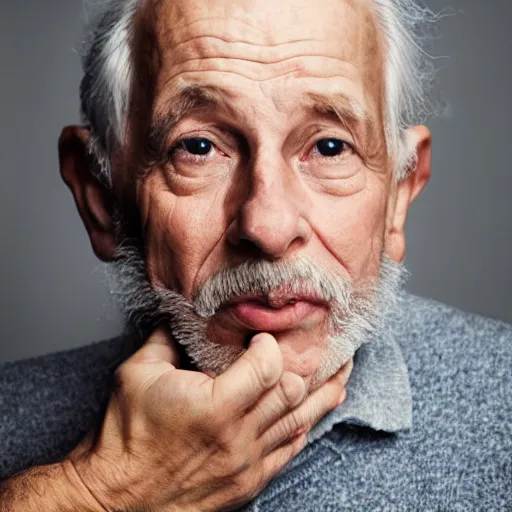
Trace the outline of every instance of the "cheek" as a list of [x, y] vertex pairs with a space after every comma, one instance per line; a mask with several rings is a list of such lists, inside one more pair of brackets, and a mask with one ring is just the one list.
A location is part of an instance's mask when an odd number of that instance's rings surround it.
[[152, 283], [176, 290], [187, 298], [191, 298], [194, 283], [198, 274], [203, 272], [205, 264], [210, 264], [210, 256], [215, 250], [227, 228], [223, 206], [225, 194], [220, 190], [193, 195], [179, 196], [168, 189], [163, 181], [156, 176], [145, 184], [145, 191], [141, 193], [144, 231], [149, 276]]
[[382, 186], [369, 186], [355, 194], [343, 197], [320, 197], [316, 198], [312, 216], [312, 223], [317, 235], [330, 252], [347, 271], [353, 279], [377, 274], [381, 251], [383, 247], [386, 216], [386, 195]]

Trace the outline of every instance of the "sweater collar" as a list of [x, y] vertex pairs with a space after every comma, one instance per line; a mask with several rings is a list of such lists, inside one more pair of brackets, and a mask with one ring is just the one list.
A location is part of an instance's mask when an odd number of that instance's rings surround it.
[[391, 331], [386, 330], [359, 348], [354, 357], [354, 366], [347, 387], [347, 397], [343, 404], [330, 412], [314, 427], [308, 435], [308, 442], [310, 443], [320, 438], [332, 430], [335, 425], [342, 423], [368, 427], [375, 430], [393, 433], [412, 428], [412, 396], [406, 364], [400, 347]]

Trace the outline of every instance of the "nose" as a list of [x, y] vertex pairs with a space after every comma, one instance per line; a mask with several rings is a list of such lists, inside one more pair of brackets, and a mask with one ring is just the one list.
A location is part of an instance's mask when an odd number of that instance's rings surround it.
[[279, 259], [289, 255], [307, 242], [311, 235], [311, 228], [304, 215], [307, 202], [304, 198], [298, 178], [282, 159], [279, 161], [260, 158], [254, 164], [250, 170], [248, 191], [245, 199], [238, 210], [236, 218], [230, 226], [227, 236], [229, 243], [240, 250], [244, 249], [251, 257], [262, 257], [270, 259]]

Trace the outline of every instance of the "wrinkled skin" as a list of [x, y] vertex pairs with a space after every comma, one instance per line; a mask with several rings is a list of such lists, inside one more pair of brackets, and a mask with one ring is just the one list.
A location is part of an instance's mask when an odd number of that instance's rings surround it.
[[[296, 2], [288, 7], [266, 1], [246, 11], [247, 3], [212, 4], [205, 10], [203, 2], [168, 2], [159, 7], [156, 35], [163, 60], [156, 84], [155, 112], [164, 111], [181, 81], [216, 86], [224, 91], [226, 108], [189, 115], [177, 127], [168, 140], [168, 147], [184, 136], [199, 135], [214, 141], [218, 152], [198, 164], [179, 151], [139, 188], [138, 195], [148, 242], [148, 258], [154, 279], [190, 297], [205, 279], [223, 265], [234, 265], [249, 256], [273, 259], [306, 256], [322, 266], [357, 281], [361, 276], [376, 275], [383, 244], [390, 184], [380, 116], [381, 72], [379, 43], [368, 10], [337, 2], [326, 3], [323, 12], [310, 2]], [[290, 331], [275, 333], [285, 359], [285, 368], [309, 380], [317, 369], [326, 339], [325, 310]], [[328, 94], [340, 91], [358, 100], [369, 111], [369, 126], [343, 126], [335, 116], [317, 113], [307, 106], [300, 107], [307, 93]], [[318, 138], [330, 136], [357, 143], [359, 153], [348, 151], [331, 163], [314, 154], [313, 147]], [[221, 316], [213, 319], [208, 336], [214, 341], [241, 344], [248, 330], [236, 329]], [[331, 19], [341, 20], [334, 27]]]
[[[251, 2], [175, 0], [145, 3], [138, 17], [140, 40], [135, 42], [137, 71], [127, 141], [114, 162], [114, 188], [135, 206], [144, 239], [151, 282], [175, 289], [190, 299], [207, 278], [224, 266], [232, 266], [249, 258], [290, 260], [301, 255], [355, 282], [376, 276], [382, 250], [397, 262], [403, 260], [405, 245], [403, 229], [408, 206], [425, 185], [429, 174], [429, 132], [423, 126], [411, 129], [418, 143], [419, 161], [416, 171], [398, 187], [394, 186], [392, 155], [387, 155], [383, 121], [383, 66], [385, 47], [376, 26], [369, 2], [307, 1]], [[287, 368], [309, 381], [317, 369], [326, 340], [326, 311], [320, 308], [293, 329], [271, 333], [277, 337]], [[198, 106], [165, 131], [151, 167], [142, 179], [134, 179], [145, 164], [148, 129], [167, 119], [180, 88], [187, 83], [214, 88], [218, 103]], [[96, 200], [99, 194], [89, 194], [89, 211], [106, 222], [87, 225], [97, 254], [108, 261], [116, 248], [103, 199]], [[208, 333], [213, 342], [241, 345], [249, 331], [217, 314], [210, 322]], [[209, 155], [199, 157], [174, 146], [187, 137], [202, 137], [213, 143]], [[331, 96], [342, 92], [347, 99], [335, 112], [326, 108], [312, 108], [311, 95]], [[324, 157], [315, 145], [322, 138], [334, 138], [347, 143], [338, 156]], [[71, 176], [76, 191], [84, 188], [84, 183]], [[365, 115], [363, 120], [357, 118], [356, 102]]]
[[[149, 276], [152, 284], [174, 289], [190, 300], [204, 281], [221, 268], [233, 266], [250, 258], [287, 261], [303, 256], [355, 283], [377, 276], [382, 251], [399, 263], [405, 255], [404, 227], [409, 206], [426, 185], [430, 174], [430, 134], [425, 127], [411, 127], [409, 135], [415, 140], [418, 154], [416, 166], [398, 185], [394, 182], [395, 158], [388, 153], [384, 133], [384, 80], [385, 46], [375, 22], [370, 1], [246, 0], [166, 0], [144, 2], [136, 19], [138, 30], [134, 43], [135, 79], [125, 141], [113, 157], [113, 192], [108, 191], [91, 175], [92, 162], [85, 149], [90, 132], [82, 127], [65, 128], [60, 140], [61, 172], [72, 191], [97, 256], [111, 262], [118, 243], [111, 215], [113, 198], [134, 221], [143, 240]], [[283, 370], [302, 376], [307, 389], [317, 369], [327, 340], [325, 308], [319, 307], [292, 328], [272, 331], [283, 360]], [[211, 318], [207, 335], [218, 343], [242, 345], [250, 330], [221, 313]], [[200, 96], [201, 102], [179, 117], [177, 97], [187, 84], [209, 89]], [[201, 156], [192, 154], [181, 140], [194, 137], [207, 140], [208, 153]], [[338, 155], [324, 155], [317, 142], [328, 139], [342, 144]], [[144, 471], [148, 479], [159, 472], [151, 466]], [[148, 138], [148, 133], [159, 133], [158, 144]]]

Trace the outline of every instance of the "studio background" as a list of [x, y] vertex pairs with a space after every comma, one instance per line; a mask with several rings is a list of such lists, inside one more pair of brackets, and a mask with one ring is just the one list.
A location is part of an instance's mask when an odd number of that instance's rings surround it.
[[[81, 74], [77, 49], [81, 32], [82, 0], [3, 0], [0, 5], [0, 284], [0, 362], [19, 359], [83, 345], [119, 334], [121, 324], [102, 281], [103, 272], [91, 249], [70, 193], [58, 176], [57, 141], [62, 126], [78, 122], [78, 86]], [[441, 21], [441, 38], [436, 41], [434, 55], [450, 57], [438, 60], [440, 89], [448, 105], [441, 116], [428, 122], [433, 134], [432, 183], [411, 209], [407, 227], [408, 254], [405, 263], [412, 274], [407, 290], [468, 310], [512, 322], [512, 279], [510, 270], [512, 242], [512, 188], [510, 124], [512, 120], [512, 35], [509, 22], [512, 16], [512, 3], [506, 0], [453, 0], [449, 3], [431, 0], [429, 4], [436, 11], [450, 5], [457, 14]]]

